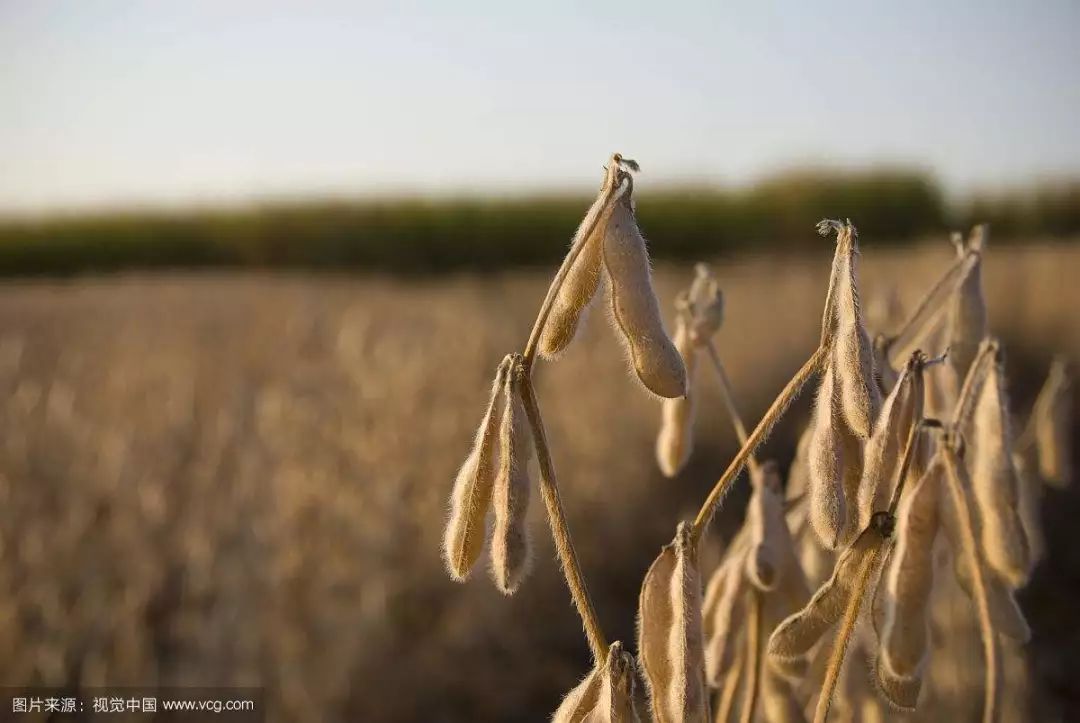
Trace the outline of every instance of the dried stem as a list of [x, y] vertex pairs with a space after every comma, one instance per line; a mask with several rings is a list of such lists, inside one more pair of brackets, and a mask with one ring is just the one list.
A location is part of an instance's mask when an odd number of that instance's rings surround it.
[[636, 168], [636, 163], [624, 160], [619, 153], [612, 155], [606, 167], [606, 175], [601, 191], [599, 210], [593, 217], [587, 220], [585, 227], [581, 231], [574, 246], [568, 252], [554, 278], [543, 301], [523, 353], [526, 375], [531, 374], [539, 340], [551, 311], [556, 297], [568, 273], [592, 235], [603, 214], [603, 210], [611, 201], [621, 186], [622, 182], [630, 177], [628, 172], [622, 169], [622, 165], [625, 161], [629, 167]]
[[533, 436], [540, 477], [540, 490], [546, 509], [553, 540], [572, 599], [583, 623], [585, 633], [595, 662], [600, 663], [606, 659], [608, 646], [584, 580], [573, 544], [560, 496], [542, 419], [533, 388], [531, 377], [525, 375], [521, 386], [522, 400], [533, 431]]
[[851, 594], [832, 647], [825, 677], [815, 710], [814, 723], [823, 723], [827, 721], [834, 693], [838, 682], [848, 645], [858, 619], [862, 601], [873, 571], [882, 550], [884, 539], [881, 539], [866, 557], [858, 570]]
[[[960, 532], [964, 539], [962, 546], [970, 570], [985, 661], [985, 673], [983, 723], [993, 723], [995, 716], [998, 659], [994, 631], [989, 609], [988, 596], [982, 564], [977, 554], [977, 544], [971, 510], [968, 504], [967, 494], [961, 481], [955, 453], [950, 450], [943, 453], [947, 474], [945, 475], [959, 523]], [[942, 444], [954, 445], [956, 441], [947, 437]]]
[[[713, 343], [709, 341], [705, 345], [710, 358], [716, 371], [721, 392], [721, 396], [733, 425], [740, 445], [745, 445], [748, 440], [748, 435], [734, 399], [734, 395], [732, 386]], [[756, 471], [758, 463], [755, 456], [751, 454], [747, 460], [747, 464], [751, 471]]]
[[811, 377], [820, 370], [828, 356], [829, 346], [821, 344], [790, 380], [771, 405], [711, 491], [699, 511], [693, 523], [692, 542], [699, 543], [703, 530], [707, 527], [724, 496], [747, 461], [768, 435], [774, 425]]
[[761, 591], [753, 587], [750, 591], [750, 613], [746, 628], [747, 632], [747, 659], [744, 666], [748, 676], [744, 696], [744, 700], [741, 712], [741, 723], [751, 723], [754, 718], [761, 683], [762, 663], [761, 645], [763, 622], [763, 603]]

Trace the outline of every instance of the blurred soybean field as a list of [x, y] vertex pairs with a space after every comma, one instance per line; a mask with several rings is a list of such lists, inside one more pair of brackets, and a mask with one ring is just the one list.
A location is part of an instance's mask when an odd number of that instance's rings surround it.
[[[592, 196], [584, 192], [496, 198], [470, 197], [276, 202], [224, 209], [169, 211], [142, 210], [35, 218], [0, 218], [0, 276], [59, 275], [131, 269], [229, 267], [363, 270], [398, 273], [430, 273], [463, 268], [490, 269], [554, 264], [565, 250], [553, 240], [570, 238]], [[821, 217], [850, 217], [862, 234], [878, 242], [901, 241], [985, 221], [992, 224], [996, 241], [1065, 238], [1080, 234], [1080, 180], [1043, 183], [1024, 190], [972, 196], [959, 200], [949, 198], [928, 172], [881, 167], [863, 171], [798, 170], [782, 173], [745, 188], [720, 188], [694, 185], [650, 187], [647, 174], [642, 177], [637, 214], [656, 257], [683, 260], [749, 252], [794, 250], [812, 241], [812, 224]]]

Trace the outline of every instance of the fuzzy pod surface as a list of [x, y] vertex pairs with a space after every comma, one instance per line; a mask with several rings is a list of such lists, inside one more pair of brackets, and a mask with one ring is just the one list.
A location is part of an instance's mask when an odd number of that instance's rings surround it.
[[505, 406], [502, 417], [499, 438], [500, 462], [492, 493], [492, 505], [494, 509], [494, 520], [491, 549], [492, 574], [498, 589], [508, 596], [516, 591], [527, 574], [531, 561], [529, 538], [526, 520], [531, 490], [529, 463], [533, 453], [532, 433], [521, 395], [521, 375], [525, 372], [516, 360], [507, 376], [504, 398]]
[[768, 651], [770, 655], [781, 659], [798, 657], [807, 653], [830, 628], [842, 617], [846, 604], [853, 593], [860, 571], [871, 556], [877, 556], [884, 539], [875, 527], [867, 527], [839, 557], [831, 577], [813, 596], [804, 608], [790, 616], [774, 631], [769, 640]]
[[808, 514], [813, 529], [824, 547], [831, 550], [837, 547], [847, 519], [846, 502], [843, 489], [844, 455], [843, 425], [836, 415], [836, 373], [831, 362], [824, 371], [816, 398], [808, 450]]
[[880, 646], [877, 663], [877, 677], [880, 688], [891, 704], [903, 710], [913, 710], [918, 700], [929, 644], [929, 622], [928, 609], [933, 582], [933, 548], [939, 525], [938, 515], [939, 497], [944, 472], [941, 463], [931, 466], [902, 500], [898, 509], [896, 542], [890, 555], [882, 586], [882, 620], [880, 634]]
[[855, 229], [848, 223], [838, 230], [834, 297], [835, 315], [834, 362], [841, 410], [848, 426], [855, 435], [864, 441], [870, 437], [881, 401], [874, 375], [874, 358], [873, 347], [863, 321], [860, 306], [857, 276], [858, 244]]
[[486, 518], [490, 505], [497, 468], [497, 451], [501, 410], [498, 403], [504, 389], [510, 362], [508, 357], [499, 365], [491, 390], [487, 407], [475, 437], [472, 449], [459, 471], [453, 487], [449, 516], [443, 539], [443, 556], [451, 577], [459, 582], [465, 580], [481, 554], [486, 533]]
[[896, 472], [901, 463], [905, 445], [912, 426], [922, 417], [923, 395], [922, 374], [915, 371], [913, 364], [907, 364], [892, 390], [883, 403], [873, 433], [865, 446], [863, 472], [858, 491], [859, 527], [863, 528], [868, 524], [873, 513], [885, 509], [891, 495]]
[[616, 641], [610, 645], [605, 661], [597, 665], [581, 683], [568, 693], [552, 718], [552, 723], [638, 723], [638, 718], [634, 702], [634, 659], [624, 648], [620, 642]]
[[[602, 193], [590, 208], [571, 242], [571, 250], [580, 243], [584, 245], [568, 271], [554, 299], [539, 340], [539, 352], [546, 359], [555, 359], [569, 346], [596, 295], [602, 274], [603, 258], [603, 239], [606, 233], [605, 226], [610, 218], [611, 210], [610, 202], [604, 205]], [[585, 230], [595, 222], [595, 226], [587, 239], [582, 238]]]
[[999, 353], [995, 357], [983, 383], [974, 408], [972, 445], [970, 467], [974, 495], [980, 523], [980, 540], [988, 565], [1015, 588], [1020, 587], [1026, 582], [1029, 569], [1030, 550], [1019, 514], [1020, 497], [1018, 479], [1012, 456], [1013, 445], [1003, 371]]
[[683, 397], [666, 398], [662, 401], [661, 424], [656, 443], [656, 455], [659, 468], [666, 477], [674, 477], [680, 472], [689, 459], [693, 446], [693, 426], [695, 407], [694, 379], [697, 363], [697, 353], [688, 320], [681, 314], [677, 322], [674, 344], [683, 360], [686, 376], [686, 393]]
[[674, 540], [665, 546], [647, 573], [642, 588], [638, 618], [639, 652], [653, 715], [659, 723], [680, 722], [704, 722], [709, 720], [709, 700], [704, 677], [701, 584], [691, 538], [691, 526], [684, 522], [679, 525]]
[[662, 398], [674, 398], [686, 395], [687, 377], [681, 356], [664, 328], [659, 305], [652, 285], [650, 264], [645, 241], [637, 225], [628, 189], [614, 203], [603, 244], [604, 265], [608, 276], [612, 318], [620, 338], [624, 341], [637, 376], [646, 389]]

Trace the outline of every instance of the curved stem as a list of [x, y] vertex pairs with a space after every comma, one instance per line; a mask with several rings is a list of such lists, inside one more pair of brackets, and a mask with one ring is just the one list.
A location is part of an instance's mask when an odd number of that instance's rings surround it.
[[[740, 445], [745, 445], [748, 440], [748, 435], [734, 399], [733, 389], [724, 367], [713, 343], [709, 341], [704, 344], [717, 375], [722, 399], [733, 425]], [[752, 472], [756, 471], [758, 464], [755, 457], [752, 453], [747, 460], [747, 465]]]
[[573, 601], [583, 623], [585, 633], [595, 662], [600, 663], [606, 659], [608, 646], [590, 597], [580, 567], [562, 504], [541, 415], [530, 376], [525, 374], [521, 386], [523, 403], [531, 426], [540, 475], [540, 490], [545, 506], [557, 554]]
[[606, 170], [606, 174], [598, 200], [591, 209], [593, 213], [587, 217], [576, 235], [575, 243], [565, 257], [550, 286], [540, 308], [523, 353], [526, 374], [531, 374], [539, 340], [559, 290], [573, 265], [592, 235], [605, 211], [619, 189], [623, 180], [629, 178], [629, 174], [621, 168], [622, 159], [619, 154], [614, 154], [609, 160]]
[[998, 659], [992, 621], [990, 614], [986, 584], [980, 559], [976, 552], [977, 546], [971, 510], [968, 504], [966, 488], [960, 477], [964, 474], [951, 440], [946, 438], [943, 442], [942, 450], [947, 474], [945, 475], [959, 523], [960, 532], [963, 537], [963, 551], [972, 574], [972, 591], [974, 595], [985, 661], [985, 673], [983, 723], [992, 723], [995, 717]]
[[833, 697], [839, 678], [850, 639], [855, 627], [867, 586], [882, 550], [884, 538], [881, 538], [859, 567], [850, 597], [839, 629], [834, 640], [825, 677], [815, 710], [814, 723], [823, 723], [827, 721]]
[[787, 384], [771, 405], [711, 491], [699, 511], [693, 523], [692, 542], [697, 543], [732, 483], [755, 450], [765, 440], [775, 424], [811, 377], [820, 370], [828, 355], [828, 346], [819, 346]]
[[754, 718], [759, 693], [762, 670], [761, 642], [763, 623], [763, 606], [762, 593], [756, 588], [752, 588], [750, 592], [751, 597], [750, 616], [747, 625], [747, 659], [744, 666], [748, 676], [744, 695], [745, 695], [740, 718], [742, 723], [751, 723]]

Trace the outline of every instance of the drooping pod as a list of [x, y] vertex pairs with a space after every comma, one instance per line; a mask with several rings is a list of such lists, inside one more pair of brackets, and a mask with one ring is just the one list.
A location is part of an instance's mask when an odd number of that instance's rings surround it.
[[444, 534], [443, 547], [444, 559], [451, 577], [459, 582], [465, 580], [481, 554], [486, 533], [486, 517], [490, 505], [497, 468], [497, 452], [501, 411], [498, 402], [503, 392], [511, 361], [509, 355], [500, 363], [493, 383], [487, 408], [480, 424], [471, 450], [456, 477], [451, 498], [450, 513]]
[[637, 723], [638, 718], [634, 703], [634, 661], [632, 656], [623, 649], [621, 642], [616, 641], [610, 645], [605, 661], [595, 667], [585, 679], [566, 696], [552, 718], [552, 723]]
[[950, 301], [947, 325], [948, 363], [953, 369], [957, 379], [963, 379], [977, 354], [979, 346], [987, 332], [987, 310], [982, 288], [981, 273], [981, 261], [987, 235], [987, 226], [979, 225], [972, 229], [971, 234], [966, 244], [961, 234], [954, 234], [952, 239], [959, 260], [971, 254], [974, 259], [971, 269]]
[[1019, 515], [1019, 486], [1012, 456], [1013, 446], [1000, 350], [996, 350], [974, 408], [972, 445], [970, 468], [981, 531], [981, 543], [987, 563], [1015, 588], [1023, 585], [1027, 579], [1030, 552]]
[[804, 608], [787, 618], [771, 635], [768, 645], [769, 655], [782, 659], [796, 658], [805, 655], [832, 626], [840, 619], [861, 575], [866, 574], [866, 566], [876, 564], [879, 560], [883, 538], [880, 531], [874, 526], [870, 526], [842, 553], [835, 566], [832, 577], [816, 592]]
[[674, 343], [683, 361], [686, 372], [686, 394], [681, 397], [664, 399], [662, 403], [662, 419], [656, 445], [657, 462], [663, 474], [668, 477], [676, 476], [689, 459], [693, 444], [693, 424], [695, 401], [694, 381], [697, 351], [691, 336], [690, 321], [685, 314], [680, 314], [677, 321]]
[[874, 379], [874, 357], [873, 348], [863, 322], [860, 306], [857, 277], [858, 242], [856, 229], [849, 223], [831, 222], [823, 232], [831, 229], [837, 231], [837, 249], [834, 260], [835, 267], [833, 296], [835, 333], [833, 341], [835, 352], [834, 360], [838, 396], [841, 411], [849, 429], [863, 441], [869, 438], [881, 403], [879, 391]]
[[679, 525], [674, 540], [664, 548], [647, 573], [642, 588], [638, 618], [639, 653], [654, 718], [661, 723], [677, 721], [706, 722], [709, 717], [709, 701], [704, 677], [701, 584], [691, 537], [691, 526], [684, 522]]
[[1060, 488], [1068, 487], [1072, 480], [1072, 380], [1064, 359], [1059, 357], [1054, 360], [1046, 381], [1038, 396], [1033, 412], [1033, 418], [1039, 475], [1048, 483]]
[[[899, 466], [912, 425], [922, 418], [924, 397], [923, 378], [921, 367], [924, 357], [917, 351], [906, 365], [894, 387], [883, 403], [872, 435], [865, 448], [863, 472], [858, 491], [859, 527], [863, 528], [868, 524], [874, 512], [883, 510], [888, 503], [893, 489], [894, 477]], [[916, 470], [916, 478], [922, 471]]]
[[532, 433], [522, 400], [520, 387], [524, 372], [519, 355], [515, 355], [507, 376], [504, 398], [505, 402], [499, 437], [500, 462], [492, 493], [494, 516], [491, 550], [492, 572], [497, 588], [506, 595], [513, 594], [527, 574], [531, 559], [526, 519], [530, 497], [531, 483], [528, 472], [528, 465], [533, 453]]
[[928, 650], [929, 630], [928, 609], [933, 582], [933, 556], [934, 542], [939, 524], [938, 517], [939, 495], [944, 471], [940, 462], [932, 465], [900, 502], [897, 515], [896, 540], [880, 586], [883, 618], [879, 635], [880, 643], [876, 674], [881, 691], [892, 705], [904, 710], [914, 710], [918, 699]]
[[687, 387], [686, 371], [678, 351], [668, 336], [663, 324], [657, 299], [652, 286], [650, 264], [645, 241], [637, 225], [631, 198], [632, 185], [628, 187], [614, 203], [606, 230], [603, 247], [604, 266], [608, 276], [612, 319], [627, 348], [637, 376], [648, 390], [660, 397], [673, 398], [685, 395]]
[[[571, 249], [580, 244], [584, 244], [578, 256], [570, 267], [554, 300], [540, 337], [538, 350], [545, 359], [556, 359], [572, 341], [596, 294], [602, 274], [603, 242], [611, 210], [611, 200], [606, 201], [603, 188], [601, 193], [587, 212], [571, 243]], [[604, 185], [614, 182], [610, 174]], [[582, 236], [591, 228], [587, 240]]]

